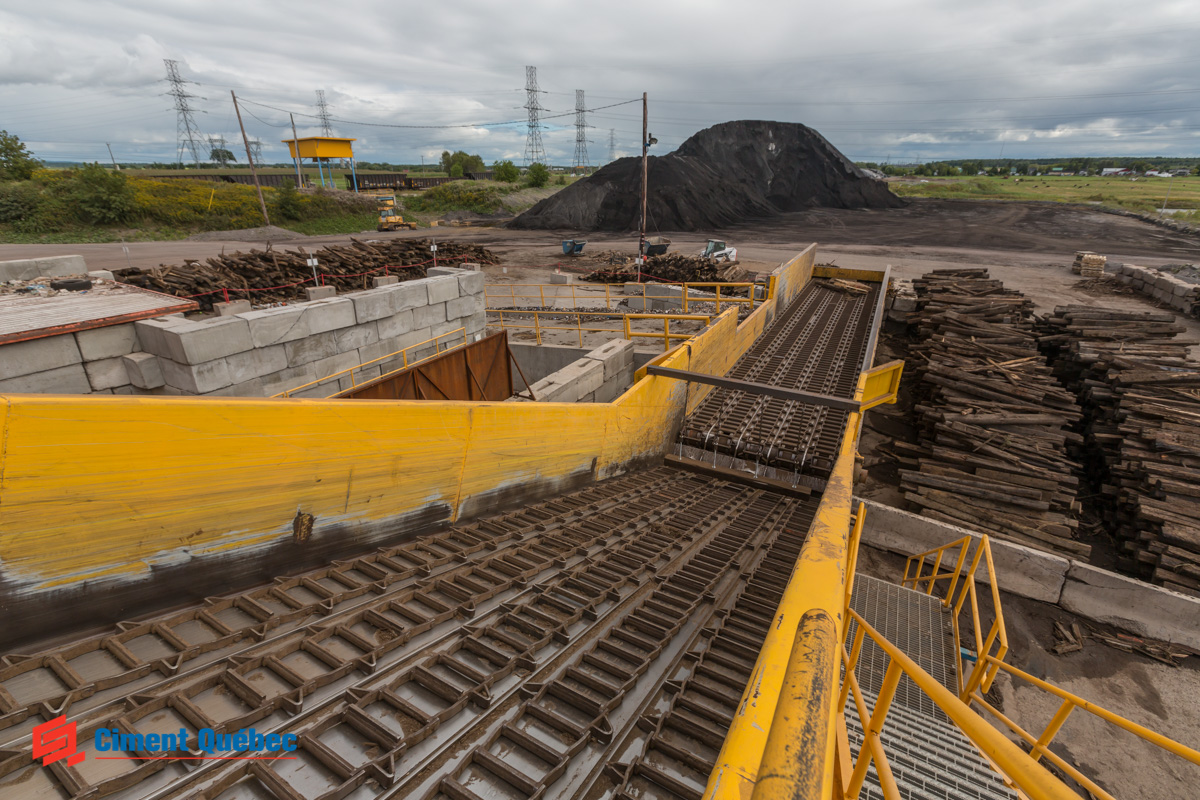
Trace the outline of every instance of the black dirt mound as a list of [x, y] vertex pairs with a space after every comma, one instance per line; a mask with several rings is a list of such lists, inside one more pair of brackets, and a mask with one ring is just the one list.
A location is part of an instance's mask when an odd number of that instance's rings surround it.
[[[867, 176], [818, 133], [802, 124], [761, 121], [736, 121], [713, 126], [690, 137], [673, 154], [649, 158], [648, 229], [667, 231], [707, 230], [813, 207], [848, 208], [894, 208], [904, 204], [883, 183]], [[612, 163], [532, 207], [509, 224], [515, 228], [626, 231], [640, 227], [640, 158], [624, 158]]]

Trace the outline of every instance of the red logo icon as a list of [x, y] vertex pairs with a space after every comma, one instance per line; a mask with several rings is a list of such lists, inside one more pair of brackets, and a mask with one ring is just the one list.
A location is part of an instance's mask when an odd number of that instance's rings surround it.
[[85, 759], [85, 754], [77, 750], [77, 731], [75, 722], [67, 722], [65, 715], [50, 720], [33, 728], [33, 760], [42, 759], [44, 767], [65, 758], [68, 766], [74, 766]]

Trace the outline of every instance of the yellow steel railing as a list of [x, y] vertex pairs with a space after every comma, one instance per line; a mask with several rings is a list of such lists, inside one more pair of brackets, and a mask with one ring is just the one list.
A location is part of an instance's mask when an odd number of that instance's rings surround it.
[[[966, 572], [962, 572], [973, 538], [966, 536], [942, 546], [910, 557], [906, 563], [902, 584], [932, 595], [935, 585], [948, 583], [943, 605], [953, 608], [952, 621], [955, 648], [960, 654], [958, 676], [959, 698], [969, 706], [975, 705], [991, 714], [1030, 745], [1030, 756], [1035, 762], [1044, 757], [1098, 798], [1113, 800], [1112, 796], [1084, 774], [1048, 748], [1076, 707], [1082, 709], [1175, 755], [1200, 766], [1200, 751], [1183, 745], [1008, 664], [1003, 660], [1009, 649], [989, 536], [982, 535]], [[985, 697], [1000, 670], [1058, 697], [1062, 702], [1041, 734], [1035, 737], [988, 702]], [[981, 616], [975, 581], [976, 574], [981, 563], [986, 564], [991, 593], [994, 618], [986, 636], [981, 636]], [[968, 599], [975, 641], [975, 664], [967, 678], [962, 652], [960, 616]], [[939, 571], [947, 556], [956, 563], [952, 570]], [[963, 582], [955, 600], [955, 593], [960, 577]], [[928, 575], [924, 571], [931, 558], [932, 564]]]
[[[767, 298], [756, 297], [756, 288], [763, 285], [750, 282], [705, 282], [663, 283], [638, 283], [638, 291], [630, 295], [628, 288], [619, 293], [612, 290], [613, 284], [586, 286], [574, 284], [489, 284], [484, 287], [485, 301], [491, 307], [497, 300], [509, 300], [514, 306], [520, 301], [543, 307], [566, 307], [569, 299], [571, 309], [603, 307], [610, 310], [620, 303], [631, 298], [647, 300], [680, 300], [683, 313], [690, 313], [690, 305], [697, 303], [715, 303], [717, 315], [721, 312], [722, 304], [747, 304], [750, 310]], [[650, 293], [652, 286], [679, 286], [683, 290], [680, 298]], [[692, 295], [692, 290], [713, 289], [711, 294]], [[747, 297], [731, 295], [729, 291], [746, 291]]]
[[[534, 331], [537, 343], [542, 345], [542, 334], [546, 331], [573, 331], [577, 333], [579, 346], [583, 347], [583, 334], [588, 333], [616, 333], [628, 339], [646, 338], [663, 340], [665, 350], [669, 349], [672, 341], [688, 340], [698, 332], [684, 333], [670, 331], [670, 322], [702, 322], [702, 328], [710, 324], [712, 317], [706, 314], [672, 314], [646, 313], [622, 314], [618, 312], [563, 310], [523, 310], [487, 308], [487, 314], [498, 315], [498, 322], [488, 324], [505, 329]], [[663, 332], [649, 332], [632, 330], [631, 322], [639, 320], [659, 320], [663, 322]], [[584, 326], [583, 317], [600, 318], [597, 322], [621, 317], [621, 327]], [[574, 318], [575, 325], [549, 324], [542, 322], [543, 317], [549, 317], [552, 323], [563, 323], [562, 317]], [[533, 316], [533, 324], [521, 324], [511, 321], [513, 317], [519, 318]]]
[[[381, 375], [365, 378], [363, 382], [371, 382], [389, 377], [446, 352], [466, 345], [468, 337], [464, 326], [446, 333], [430, 338], [396, 351], [349, 368], [339, 371], [271, 396], [275, 398], [287, 398], [298, 392], [347, 375], [351, 378], [351, 388], [356, 388], [360, 382], [355, 375], [356, 371], [401, 356], [402, 366]], [[428, 346], [432, 342], [434, 346], [434, 352], [427, 356], [409, 361], [409, 351]], [[463, 337], [461, 342], [443, 347], [441, 339], [459, 334]], [[340, 387], [327, 397], [331, 397], [344, 390]]]
[[[926, 594], [932, 595], [936, 583], [946, 581], [950, 583], [942, 604], [948, 608], [953, 604], [951, 619], [956, 649], [960, 647], [961, 637], [960, 618], [965, 604], [969, 601], [970, 620], [975, 641], [976, 660], [969, 676], [964, 680], [965, 671], [960, 648], [957, 675], [960, 699], [966, 701], [978, 687], [985, 693], [990, 689], [999, 668], [982, 656], [994, 655], [1001, 662], [1009, 650], [1008, 641], [989, 537], [983, 535], [964, 577], [962, 571], [973, 537], [966, 536], [942, 546], [908, 558], [901, 584], [919, 590], [923, 588]], [[981, 611], [975, 578], [982, 560], [986, 567], [992, 602], [993, 619], [986, 636], [982, 636]], [[952, 553], [956, 547], [958, 551], [954, 569], [947, 572], [938, 572], [946, 554]], [[929, 558], [933, 560], [931, 572], [926, 576], [924, 569]], [[955, 592], [961, 575], [964, 581], [956, 599]]]

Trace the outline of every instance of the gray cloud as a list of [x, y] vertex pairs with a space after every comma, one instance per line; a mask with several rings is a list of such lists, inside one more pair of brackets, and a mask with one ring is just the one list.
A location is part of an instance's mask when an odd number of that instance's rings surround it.
[[[444, 6], [373, 3], [346, 7], [314, 2], [93, 2], [56, 0], [0, 10], [0, 126], [23, 137], [43, 159], [106, 159], [108, 141], [123, 161], [174, 160], [176, 119], [164, 84], [162, 58], [176, 58], [191, 84], [198, 123], [206, 134], [238, 137], [229, 91], [244, 97], [248, 132], [265, 143], [268, 160], [285, 158], [280, 139], [291, 135], [283, 109], [294, 111], [302, 134], [316, 132], [314, 89], [325, 89], [339, 135], [354, 136], [359, 160], [416, 162], [448, 148], [519, 160], [525, 146], [524, 65], [537, 64], [547, 114], [543, 139], [553, 162], [570, 163], [575, 143], [572, 112], [575, 88], [583, 88], [593, 109], [651, 94], [651, 127], [664, 153], [702, 127], [733, 118], [770, 118], [811, 124], [851, 157], [864, 160], [1077, 155], [1196, 155], [1200, 150], [1200, 10], [1185, 2], [1149, 2], [1136, 8], [1110, 0], [978, 4], [932, 0], [896, 4], [874, 0], [816, 6], [791, 2], [610, 2], [601, 6], [530, 0], [518, 7], [474, 0]], [[638, 151], [640, 103], [594, 111], [588, 151], [594, 164], [607, 160], [610, 129], [620, 155]], [[381, 127], [456, 125], [517, 120], [509, 126], [438, 128]]]

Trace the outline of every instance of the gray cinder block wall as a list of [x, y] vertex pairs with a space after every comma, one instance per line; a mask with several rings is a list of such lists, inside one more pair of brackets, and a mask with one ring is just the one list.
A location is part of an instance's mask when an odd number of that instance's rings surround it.
[[1124, 264], [1117, 267], [1116, 274], [1119, 281], [1134, 288], [1138, 292], [1162, 302], [1175, 309], [1189, 315], [1200, 317], [1200, 284], [1187, 282], [1168, 272], [1163, 272], [1153, 268]]
[[[610, 402], [632, 385], [635, 368], [633, 343], [628, 340], [618, 339], [609, 342], [587, 353], [581, 358], [534, 382], [531, 388], [537, 402]], [[528, 397], [517, 396], [513, 400], [528, 400]]]
[[[308, 302], [204, 319], [191, 319], [175, 315], [0, 346], [0, 393], [95, 393], [184, 395], [269, 396], [404, 349], [428, 339], [462, 328], [470, 341], [481, 337], [486, 326], [482, 272], [443, 268], [434, 276]], [[355, 372], [358, 383], [404, 365], [402, 355]], [[325, 396], [350, 385], [350, 376], [302, 391], [295, 396]], [[433, 343], [409, 352], [410, 361], [434, 353]], [[443, 344], [461, 342], [458, 336], [443, 338]]]

